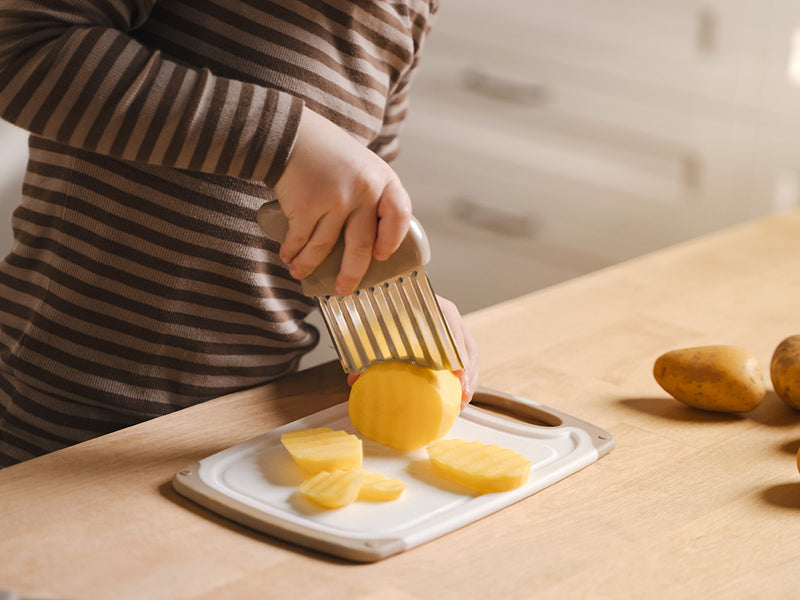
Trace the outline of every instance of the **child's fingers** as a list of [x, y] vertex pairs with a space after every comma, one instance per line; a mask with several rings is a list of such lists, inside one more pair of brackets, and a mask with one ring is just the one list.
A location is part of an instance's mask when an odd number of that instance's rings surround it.
[[468, 391], [469, 382], [467, 378], [463, 369], [459, 370], [453, 371], [453, 374], [460, 380], [461, 384], [462, 391], [461, 400], [461, 407], [462, 409], [470, 403], [472, 397], [472, 393]]
[[344, 239], [345, 243], [341, 266], [335, 284], [335, 291], [338, 295], [343, 296], [350, 294], [357, 288], [367, 270], [372, 259], [372, 254], [377, 228], [376, 217], [371, 207], [363, 207], [351, 214], [345, 226]]
[[308, 242], [312, 235], [316, 224], [316, 219], [287, 217], [289, 223], [286, 235], [281, 245], [279, 253], [280, 258], [286, 265], [290, 264]]
[[411, 215], [411, 201], [405, 189], [397, 178], [391, 178], [384, 189], [379, 201], [377, 210], [378, 222], [377, 234], [375, 238], [372, 253], [377, 260], [386, 260], [395, 252], [407, 234]]
[[440, 306], [447, 322], [463, 363], [463, 369], [454, 372], [462, 382], [462, 406], [470, 402], [478, 386], [478, 374], [479, 352], [477, 344], [464, 323], [460, 313], [454, 303], [447, 299], [437, 295]]
[[301, 279], [311, 274], [314, 270], [330, 253], [339, 236], [342, 225], [342, 221], [332, 213], [326, 213], [316, 221], [310, 234], [306, 233], [308, 226], [307, 222], [300, 225], [296, 231], [291, 230], [294, 223], [290, 221], [290, 228], [281, 250], [282, 261], [284, 252], [283, 246], [290, 244], [286, 252], [288, 256], [293, 250], [295, 253], [288, 263], [292, 277]]

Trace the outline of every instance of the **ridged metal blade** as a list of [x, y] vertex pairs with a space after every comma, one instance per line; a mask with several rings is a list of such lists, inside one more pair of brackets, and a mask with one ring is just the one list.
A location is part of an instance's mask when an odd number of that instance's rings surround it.
[[359, 373], [373, 363], [392, 360], [407, 361], [435, 369], [459, 370], [464, 367], [450, 331], [424, 269], [419, 267], [378, 285], [359, 290], [346, 297], [328, 296], [316, 298], [344, 370], [350, 373]]

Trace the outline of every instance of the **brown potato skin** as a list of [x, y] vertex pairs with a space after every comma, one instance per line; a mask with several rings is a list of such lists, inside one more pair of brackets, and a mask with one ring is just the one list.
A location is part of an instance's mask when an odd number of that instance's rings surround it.
[[766, 393], [763, 372], [756, 358], [743, 348], [726, 345], [715, 345], [676, 349], [661, 355], [655, 361], [653, 374], [660, 386], [677, 400], [691, 407], [716, 412], [748, 412], [760, 405]]
[[793, 335], [783, 340], [776, 348], [773, 354], [770, 365], [770, 374], [774, 389], [779, 398], [792, 408], [800, 411], [800, 335]]

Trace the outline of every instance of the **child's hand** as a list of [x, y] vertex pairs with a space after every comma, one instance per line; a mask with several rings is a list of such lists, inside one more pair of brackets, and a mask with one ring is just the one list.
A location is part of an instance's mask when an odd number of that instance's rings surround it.
[[330, 121], [304, 107], [294, 148], [283, 173], [274, 187], [280, 205], [289, 222], [289, 229], [280, 251], [281, 260], [289, 266], [291, 275], [298, 279], [308, 276], [326, 257], [344, 229], [345, 247], [341, 268], [335, 283], [335, 293], [344, 296], [356, 290], [373, 257], [383, 261], [393, 254], [407, 233], [411, 212], [411, 202], [396, 173], [379, 157]]
[[479, 354], [477, 344], [467, 328], [459, 311], [454, 303], [442, 297], [437, 295], [438, 301], [453, 336], [453, 339], [463, 363], [463, 370], [455, 371], [462, 383], [462, 408], [470, 402], [478, 386], [478, 372]]

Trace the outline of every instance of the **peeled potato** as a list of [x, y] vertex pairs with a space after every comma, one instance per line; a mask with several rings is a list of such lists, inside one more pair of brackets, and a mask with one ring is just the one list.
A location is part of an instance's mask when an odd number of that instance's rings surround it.
[[662, 355], [655, 361], [653, 373], [656, 380], [662, 388], [682, 403], [700, 409], [721, 412], [743, 412], [752, 410], [761, 404], [766, 392], [762, 369], [757, 360], [746, 350], [736, 346], [716, 345], [673, 350]]
[[443, 437], [453, 425], [460, 411], [462, 391], [460, 381], [452, 372], [444, 370], [438, 371], [404, 362], [397, 361], [374, 364], [367, 368], [353, 384], [348, 403], [349, 416], [353, 425], [364, 437], [395, 449], [406, 451], [421, 448], [433, 440]]
[[796, 409], [800, 409], [800, 335], [793, 335], [783, 340], [776, 348], [771, 359], [770, 374], [774, 389], [779, 398], [788, 405]]

